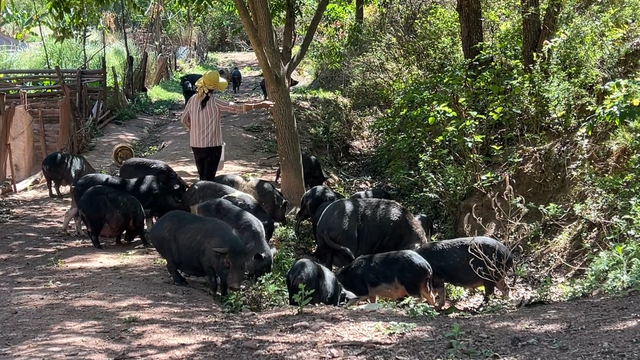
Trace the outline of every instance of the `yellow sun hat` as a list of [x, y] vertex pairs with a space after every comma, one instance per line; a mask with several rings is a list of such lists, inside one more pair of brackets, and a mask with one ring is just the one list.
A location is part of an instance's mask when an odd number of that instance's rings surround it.
[[198, 89], [198, 93], [203, 93], [207, 90], [213, 90], [222, 91], [226, 89], [228, 84], [226, 80], [220, 77], [219, 73], [216, 71], [206, 71], [201, 78], [197, 80], [195, 84], [197, 89]]

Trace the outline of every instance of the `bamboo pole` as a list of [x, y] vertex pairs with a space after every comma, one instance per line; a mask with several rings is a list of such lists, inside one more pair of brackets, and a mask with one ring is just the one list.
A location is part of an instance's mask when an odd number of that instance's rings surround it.
[[42, 116], [42, 110], [38, 110], [38, 119], [40, 131], [40, 137], [42, 153], [43, 161], [46, 156], [47, 156], [46, 145], [45, 133], [44, 122]]
[[13, 187], [14, 193], [17, 193], [17, 188], [14, 173], [12, 155], [10, 143], [6, 145], [7, 151], [9, 164], [10, 168], [11, 178], [11, 182]]

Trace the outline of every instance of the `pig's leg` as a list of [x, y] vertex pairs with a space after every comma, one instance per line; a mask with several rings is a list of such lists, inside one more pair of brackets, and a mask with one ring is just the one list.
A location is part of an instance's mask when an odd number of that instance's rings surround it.
[[53, 198], [54, 196], [52, 190], [52, 179], [47, 178], [46, 180], [49, 193], [49, 197]]
[[58, 198], [62, 198], [63, 197], [60, 192], [60, 189], [61, 183], [56, 182], [55, 184], [55, 188], [56, 192]]
[[173, 261], [173, 259], [166, 259], [167, 261], [167, 268], [174, 281], [175, 284], [179, 286], [183, 286], [187, 285], [187, 283], [186, 279], [179, 274], [177, 270], [177, 268]]
[[96, 249], [101, 249], [103, 248], [99, 241], [99, 234], [100, 234], [102, 230], [102, 226], [98, 227], [100, 228], [94, 228], [90, 229], [90, 236], [94, 247], [98, 248]]

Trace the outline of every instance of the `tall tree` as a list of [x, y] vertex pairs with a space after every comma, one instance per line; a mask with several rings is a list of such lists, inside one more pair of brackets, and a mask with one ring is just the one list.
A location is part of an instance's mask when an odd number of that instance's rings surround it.
[[539, 0], [521, 0], [522, 22], [522, 60], [526, 71], [530, 70], [534, 63], [534, 55], [537, 51], [538, 41], [540, 37], [541, 29], [540, 11], [539, 6]]
[[463, 52], [465, 59], [472, 60], [476, 58], [480, 53], [480, 48], [478, 45], [483, 42], [482, 9], [480, 0], [457, 0], [457, 11], [459, 15], [461, 38]]
[[562, 6], [562, 0], [550, 0], [542, 22], [540, 16], [540, 5], [539, 0], [521, 0], [522, 20], [522, 37], [523, 41], [522, 50], [522, 58], [525, 71], [530, 72], [535, 62], [535, 57], [534, 55], [541, 52], [545, 41], [549, 41], [554, 34], [556, 29], [557, 20]]
[[363, 24], [364, 14], [364, 0], [355, 0], [355, 21], [358, 25], [362, 25]]
[[264, 76], [269, 97], [275, 104], [272, 110], [276, 131], [278, 153], [281, 165], [282, 181], [282, 192], [289, 201], [297, 203], [304, 193], [304, 188], [299, 138], [295, 115], [293, 109], [288, 85], [291, 74], [305, 55], [307, 51], [328, 4], [329, 0], [320, 0], [298, 51], [290, 60], [286, 60], [278, 46], [274, 30], [273, 21], [269, 8], [269, 2], [264, 0], [234, 0], [245, 30], [248, 35]]

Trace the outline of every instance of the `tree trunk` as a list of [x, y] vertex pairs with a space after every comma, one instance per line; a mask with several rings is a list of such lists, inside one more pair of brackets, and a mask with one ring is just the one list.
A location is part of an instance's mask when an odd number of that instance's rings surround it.
[[156, 57], [159, 57], [162, 51], [161, 41], [162, 31], [162, 16], [163, 0], [157, 0], [155, 7], [155, 14], [154, 31], [156, 46], [155, 45], [156, 53]]
[[85, 24], [83, 28], [83, 32], [82, 36], [83, 38], [82, 42], [83, 52], [83, 63], [82, 68], [85, 69], [87, 68], [87, 60], [88, 62], [86, 50], [87, 30], [87, 25]]
[[355, 21], [360, 27], [363, 23], [364, 11], [364, 0], [355, 0], [356, 2], [355, 15]]
[[285, 13], [285, 26], [283, 34], [282, 47], [282, 54], [281, 54], [283, 63], [287, 63], [291, 60], [292, 54], [292, 48], [295, 42], [295, 17], [294, 0], [287, 0], [285, 6], [286, 6]]
[[46, 45], [45, 38], [43, 34], [41, 22], [39, 15], [37, 13], [38, 10], [37, 7], [35, 0], [33, 0], [34, 10], [39, 29], [40, 34], [43, 46], [43, 48], [47, 65], [48, 69], [51, 69], [51, 65], [50, 62]]
[[541, 34], [541, 24], [539, 10], [539, 0], [521, 0], [522, 20], [522, 37], [523, 41], [522, 48], [522, 58], [525, 71], [530, 72], [532, 67], [534, 64], [534, 54], [537, 52], [539, 39]]
[[133, 84], [133, 58], [130, 54], [129, 50], [127, 37], [126, 28], [125, 7], [124, 0], [120, 0], [122, 20], [122, 28], [124, 41], [125, 45], [126, 59], [125, 78], [123, 82], [123, 92], [129, 100], [133, 100], [134, 94], [132, 90]]
[[248, 0], [249, 9], [248, 10], [244, 0], [234, 0], [235, 4], [244, 27], [262, 69], [269, 95], [275, 104], [272, 110], [276, 131], [278, 153], [281, 165], [282, 183], [281, 190], [287, 200], [293, 204], [298, 204], [305, 191], [302, 170], [302, 164], [298, 131], [290, 96], [287, 78], [287, 72], [275, 39], [272, 22], [267, 2], [263, 0]]
[[287, 200], [293, 204], [299, 204], [300, 200], [305, 193], [300, 145], [296, 119], [294, 114], [290, 95], [286, 80], [283, 78], [278, 80], [276, 84], [269, 89], [269, 98], [276, 103], [272, 109], [272, 114], [275, 124], [278, 154], [281, 166], [281, 190]]
[[549, 41], [555, 33], [557, 22], [558, 17], [561, 9], [562, 4], [562, 0], [551, 0], [546, 10], [541, 30], [536, 49], [537, 53], [542, 50], [545, 41]]
[[480, 53], [480, 48], [478, 45], [483, 42], [482, 10], [480, 0], [457, 0], [457, 11], [459, 15], [462, 47], [465, 59], [472, 60], [476, 58]]
[[193, 20], [191, 14], [191, 8], [189, 3], [187, 6], [187, 23], [189, 28], [188, 43], [188, 51], [187, 60], [190, 61], [192, 56], [193, 32]]

